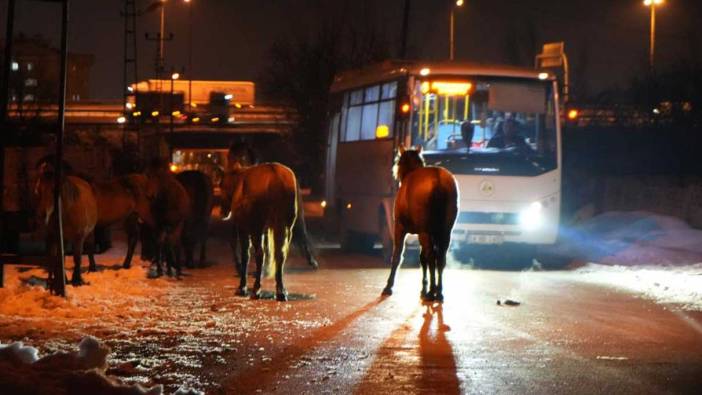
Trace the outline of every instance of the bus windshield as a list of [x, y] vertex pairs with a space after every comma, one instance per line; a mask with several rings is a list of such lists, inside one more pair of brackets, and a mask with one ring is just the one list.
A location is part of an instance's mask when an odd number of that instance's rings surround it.
[[411, 128], [412, 142], [423, 147], [428, 162], [443, 165], [458, 174], [535, 175], [542, 174], [557, 167], [557, 133], [554, 101], [550, 82], [501, 78], [476, 78], [472, 79], [434, 79], [420, 80], [415, 85], [412, 99], [413, 109]]

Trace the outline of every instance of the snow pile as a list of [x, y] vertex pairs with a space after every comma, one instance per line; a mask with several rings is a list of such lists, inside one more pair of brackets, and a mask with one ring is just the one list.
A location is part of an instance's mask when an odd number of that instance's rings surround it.
[[[108, 367], [107, 360], [110, 349], [95, 338], [88, 336], [81, 340], [78, 351], [68, 352], [58, 352], [39, 359], [36, 348], [24, 346], [20, 341], [7, 346], [0, 345], [0, 393], [23, 394], [96, 394], [119, 395], [159, 395], [163, 393], [163, 386], [157, 385], [147, 389], [138, 384], [134, 385], [126, 385], [114, 378], [106, 376], [105, 372]], [[201, 395], [201, 392], [182, 387], [173, 394], [178, 395]]]
[[560, 252], [584, 261], [616, 265], [688, 265], [702, 262], [702, 231], [693, 229], [682, 220], [672, 217], [653, 214], [645, 212], [608, 212], [592, 218], [576, 226], [564, 229], [561, 238]]
[[702, 264], [663, 267], [657, 266], [641, 266], [637, 267], [613, 266], [608, 266], [597, 264], [589, 264], [574, 271], [577, 280], [591, 283], [600, 284], [641, 294], [645, 297], [662, 304], [678, 304], [685, 310], [691, 310], [702, 311]]
[[127, 270], [106, 269], [95, 273], [85, 273], [84, 278], [90, 285], [79, 287], [68, 286], [66, 299], [52, 295], [44, 288], [42, 279], [46, 277], [46, 272], [42, 269], [35, 268], [24, 270], [16, 266], [6, 267], [6, 287], [0, 290], [0, 316], [45, 319], [50, 318], [54, 319], [61, 318], [86, 319], [102, 316], [109, 319], [117, 312], [124, 313], [143, 313], [151, 298], [158, 297], [164, 293], [169, 284], [167, 279], [150, 280], [146, 278], [147, 270], [138, 264]]
[[78, 351], [57, 353], [38, 359], [37, 350], [31, 347], [25, 347], [20, 341], [4, 347], [0, 345], [0, 393], [23, 394], [142, 394], [155, 395], [162, 394], [163, 390], [161, 386], [155, 386], [147, 390], [138, 385], [126, 386], [104, 375], [104, 371], [107, 367], [107, 356], [111, 350], [92, 337], [86, 337], [80, 342]]

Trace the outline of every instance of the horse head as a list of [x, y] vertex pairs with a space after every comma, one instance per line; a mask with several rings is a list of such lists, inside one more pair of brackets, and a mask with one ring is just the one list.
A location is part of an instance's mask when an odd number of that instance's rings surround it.
[[400, 145], [393, 169], [393, 175], [395, 179], [401, 182], [404, 177], [412, 171], [425, 166], [424, 160], [421, 154], [422, 150], [421, 146], [417, 145], [416, 147], [408, 149]]
[[149, 192], [148, 191], [150, 184], [149, 179], [146, 175], [134, 173], [128, 175], [123, 178], [123, 182], [125, 186], [133, 196], [135, 204], [135, 211], [141, 219], [143, 221], [150, 225], [153, 225], [153, 219], [151, 213], [151, 204], [157, 193], [157, 187], [159, 186], [154, 183], [151, 184], [152, 192], [151, 190], [152, 197], [148, 196]]
[[230, 170], [235, 170], [244, 167], [248, 167], [257, 164], [256, 154], [250, 146], [245, 140], [235, 140], [230, 145], [227, 156], [228, 164]]

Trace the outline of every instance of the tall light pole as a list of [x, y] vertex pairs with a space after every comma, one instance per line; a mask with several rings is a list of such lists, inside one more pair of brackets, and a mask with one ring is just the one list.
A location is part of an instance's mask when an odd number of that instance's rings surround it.
[[664, 2], [664, 0], [643, 0], [644, 5], [650, 8], [650, 43], [649, 60], [649, 64], [650, 70], [654, 71], [655, 42], [656, 20], [656, 7], [661, 6]]
[[[454, 60], [455, 50], [454, 40], [455, 32], [455, 8], [463, 6], [464, 2], [463, 0], [455, 0], [455, 4], [455, 6], [451, 5], [450, 9], [449, 34], [449, 58], [452, 62]], [[454, 0], [450, 0], [453, 2]]]
[[191, 0], [183, 0], [189, 6], [188, 25], [188, 68], [187, 72], [188, 76], [188, 111], [191, 111], [192, 103], [192, 79], [193, 74], [192, 51], [192, 47], [193, 39], [192, 41], [193, 19], [193, 14]]

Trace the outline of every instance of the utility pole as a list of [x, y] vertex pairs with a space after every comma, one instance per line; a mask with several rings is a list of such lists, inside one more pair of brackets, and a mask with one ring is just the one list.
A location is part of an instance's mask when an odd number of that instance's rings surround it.
[[65, 257], [63, 241], [61, 192], [61, 188], [64, 176], [63, 173], [63, 140], [65, 128], [65, 108], [68, 53], [68, 34], [69, 12], [68, 0], [62, 0], [62, 7], [61, 50], [60, 58], [61, 60], [60, 66], [59, 85], [57, 131], [56, 136], [56, 148], [54, 176], [55, 177], [54, 194], [54, 218], [52, 222], [56, 227], [56, 240], [51, 240], [58, 245], [56, 247], [57, 256], [53, 266], [53, 270], [50, 270], [48, 285], [52, 293], [61, 296], [65, 296]]
[[[4, 230], [4, 179], [5, 145], [6, 135], [8, 127], [6, 127], [9, 95], [9, 87], [10, 73], [12, 62], [12, 46], [14, 30], [14, 22], [15, 6], [16, 0], [9, 0], [7, 7], [7, 15], [2, 79], [0, 89], [0, 125], [2, 128], [0, 131], [0, 233]], [[5, 240], [0, 240], [0, 252], [4, 251]], [[2, 283], [3, 268], [0, 265], [0, 286]]]
[[[137, 101], [138, 81], [137, 47], [136, 24], [136, 19], [139, 14], [136, 12], [136, 0], [125, 0], [122, 15], [124, 19], [124, 37], [123, 58], [124, 62], [123, 69], [123, 111], [130, 110], [134, 111], [134, 108], [129, 108], [128, 103], [132, 102], [135, 106]], [[138, 125], [138, 123], [125, 122], [123, 125], [123, 149], [126, 145], [127, 139], [127, 131], [130, 125]], [[135, 86], [132, 90], [130, 85], [131, 80]]]

